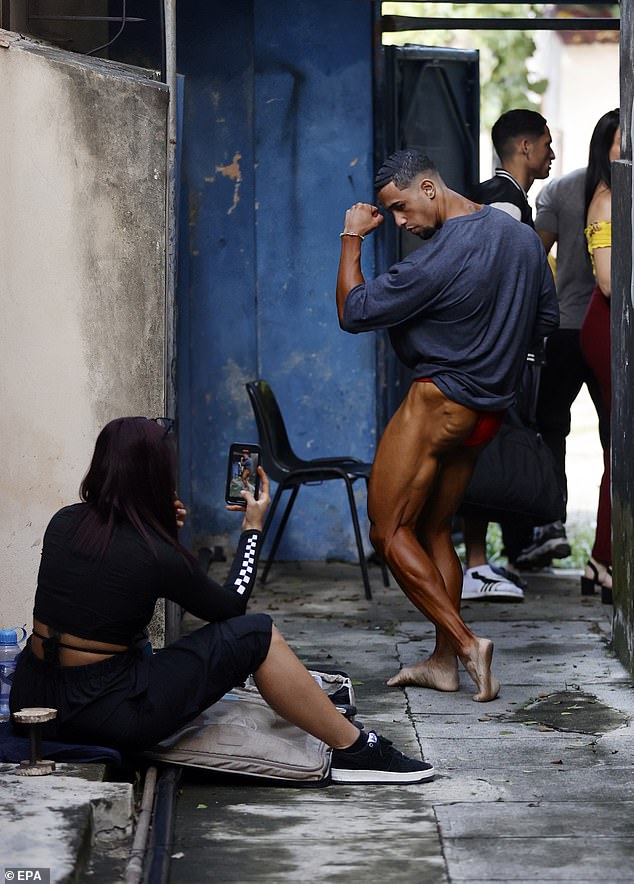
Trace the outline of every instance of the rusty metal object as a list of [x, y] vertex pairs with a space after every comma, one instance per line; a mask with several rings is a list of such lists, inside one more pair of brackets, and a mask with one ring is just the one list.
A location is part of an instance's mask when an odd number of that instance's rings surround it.
[[41, 726], [46, 722], [53, 720], [57, 715], [57, 710], [45, 707], [28, 707], [12, 714], [13, 720], [18, 724], [28, 727], [30, 742], [30, 758], [20, 762], [15, 772], [18, 776], [36, 776], [47, 775], [55, 771], [55, 762], [47, 759], [41, 759]]

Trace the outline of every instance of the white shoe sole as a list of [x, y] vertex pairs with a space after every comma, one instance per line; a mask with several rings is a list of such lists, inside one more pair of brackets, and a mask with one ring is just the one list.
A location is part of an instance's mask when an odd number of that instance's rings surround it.
[[341, 784], [354, 784], [358, 783], [373, 784], [413, 784], [431, 780], [435, 774], [435, 769], [431, 766], [427, 769], [422, 771], [402, 772], [397, 772], [370, 770], [351, 770], [340, 768], [331, 768], [331, 782]]
[[492, 591], [484, 592], [463, 592], [460, 598], [464, 601], [482, 600], [487, 601], [515, 601], [517, 602], [524, 601], [524, 592], [518, 589], [517, 593], [509, 590]]

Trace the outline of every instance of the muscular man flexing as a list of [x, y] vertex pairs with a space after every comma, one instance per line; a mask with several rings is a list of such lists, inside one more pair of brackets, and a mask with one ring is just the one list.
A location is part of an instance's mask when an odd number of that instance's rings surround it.
[[436, 644], [430, 658], [402, 670], [387, 682], [393, 686], [417, 685], [451, 692], [459, 688], [458, 659], [476, 684], [475, 701], [494, 700], [501, 686], [491, 671], [493, 643], [472, 633], [460, 616], [462, 569], [451, 540], [451, 521], [470, 479], [479, 450], [497, 433], [504, 411], [510, 406], [531, 340], [557, 328], [558, 310], [552, 275], [539, 239], [532, 230], [491, 207], [476, 204], [446, 186], [432, 161], [411, 149], [392, 154], [378, 172], [375, 184], [379, 203], [394, 216], [395, 222], [427, 242], [376, 280], [366, 282], [361, 271], [361, 245], [364, 237], [384, 222], [377, 206], [359, 202], [346, 211], [337, 282], [337, 307], [341, 328], [352, 333], [387, 328], [397, 356], [414, 372], [415, 381], [379, 441], [367, 494], [371, 541], [410, 600], [436, 627]]

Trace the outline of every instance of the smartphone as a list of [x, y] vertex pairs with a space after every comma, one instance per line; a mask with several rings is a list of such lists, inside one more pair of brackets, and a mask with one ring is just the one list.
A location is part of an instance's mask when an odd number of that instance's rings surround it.
[[239, 493], [243, 490], [249, 490], [257, 500], [259, 493], [260, 482], [258, 470], [261, 460], [261, 452], [259, 446], [246, 443], [233, 443], [230, 447], [229, 452], [227, 478], [225, 496], [227, 504], [246, 506], [245, 500]]

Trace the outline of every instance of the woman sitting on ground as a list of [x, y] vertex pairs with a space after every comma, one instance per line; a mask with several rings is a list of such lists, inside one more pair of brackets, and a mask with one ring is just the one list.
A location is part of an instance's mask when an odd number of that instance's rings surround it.
[[[33, 633], [18, 660], [10, 699], [11, 711], [33, 706], [54, 707], [59, 713], [46, 732], [46, 738], [114, 746], [128, 752], [146, 749], [174, 733], [252, 674], [262, 695], [278, 714], [332, 747], [332, 779], [336, 782], [419, 782], [433, 777], [433, 766], [406, 757], [374, 732], [364, 733], [341, 714], [289, 648], [267, 614], [244, 614], [254, 584], [262, 526], [270, 500], [268, 479], [260, 467], [261, 491], [257, 501], [249, 491], [241, 491], [246, 507], [229, 506], [244, 512], [241, 536], [229, 576], [222, 586], [207, 577], [176, 536], [186, 512], [175, 496], [175, 453], [164, 425], [142, 417], [114, 419], [100, 432], [88, 473], [81, 486], [81, 502], [61, 509], [52, 519], [45, 534], [34, 609]], [[158, 597], [174, 601], [208, 624], [150, 656], [134, 641], [150, 622]]]

